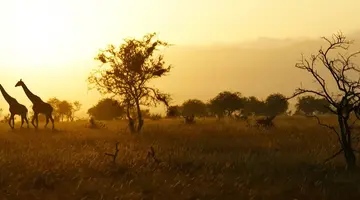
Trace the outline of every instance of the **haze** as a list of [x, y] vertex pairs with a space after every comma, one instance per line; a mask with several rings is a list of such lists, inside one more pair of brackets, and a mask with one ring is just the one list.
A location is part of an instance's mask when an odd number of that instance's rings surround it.
[[[246, 95], [253, 95], [264, 97], [273, 92], [290, 93], [302, 82], [307, 80], [294, 66], [301, 52], [316, 52], [321, 43], [313, 42], [323, 36], [328, 36], [340, 30], [353, 39], [360, 38], [358, 9], [360, 2], [356, 0], [337, 1], [333, 0], [226, 0], [222, 1], [214, 0], [177, 0], [134, 0], [130, 1], [118, 0], [97, 1], [93, 0], [31, 0], [1, 1], [0, 16], [1, 31], [0, 44], [0, 81], [9, 94], [29, 107], [31, 103], [20, 88], [14, 88], [15, 84], [21, 77], [33, 92], [45, 100], [51, 97], [72, 101], [79, 100], [83, 105], [82, 114], [102, 97], [95, 91], [88, 92], [86, 79], [91, 69], [97, 65], [93, 59], [99, 49], [111, 43], [120, 44], [125, 37], [140, 37], [149, 32], [158, 32], [161, 40], [176, 44], [166, 51], [165, 58], [174, 68], [170, 75], [156, 82], [160, 89], [173, 95], [176, 104], [188, 98], [197, 98], [201, 100], [207, 100], [223, 90], [239, 91]], [[0, 108], [8, 108], [6, 103], [3, 99], [0, 103]]]

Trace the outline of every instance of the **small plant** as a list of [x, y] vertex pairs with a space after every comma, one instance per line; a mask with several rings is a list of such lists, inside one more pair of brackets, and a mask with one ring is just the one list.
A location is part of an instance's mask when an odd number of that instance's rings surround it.
[[2, 120], [0, 121], [3, 123], [8, 123], [8, 122], [10, 118], [10, 114], [9, 114], [5, 116], [4, 116]]
[[119, 149], [118, 144], [119, 146], [119, 142], [116, 142], [115, 146], [115, 150], [113, 154], [109, 153], [105, 153], [106, 156], [108, 156], [112, 157], [112, 162], [115, 164], [117, 156], [118, 156]]
[[106, 128], [106, 125], [100, 122], [96, 122], [94, 118], [92, 116], [89, 120], [89, 124], [87, 126], [88, 128], [93, 129]]
[[151, 146], [149, 151], [148, 152], [146, 159], [152, 159], [156, 164], [160, 164], [161, 163], [161, 159], [160, 161], [156, 156], [154, 148]]

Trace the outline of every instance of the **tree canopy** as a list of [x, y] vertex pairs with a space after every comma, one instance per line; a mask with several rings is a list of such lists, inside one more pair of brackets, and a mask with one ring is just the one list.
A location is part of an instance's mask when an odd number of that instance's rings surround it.
[[245, 100], [246, 99], [242, 98], [241, 93], [237, 92], [223, 91], [225, 92], [220, 92], [217, 96], [210, 100], [209, 105], [210, 111], [219, 117], [226, 115], [226, 116], [230, 116], [234, 111], [242, 109], [244, 106]]
[[54, 120], [57, 121], [64, 121], [64, 119], [67, 119], [68, 121], [72, 121], [74, 120], [75, 112], [79, 111], [80, 110], [82, 105], [81, 104], [79, 101], [70, 102], [66, 100], [59, 100], [58, 98], [54, 97], [52, 98], [50, 98], [47, 102], [52, 105], [53, 109]]
[[167, 110], [166, 116], [169, 117], [177, 117], [181, 116], [181, 107], [176, 105], [172, 106], [169, 106]]
[[266, 111], [268, 116], [270, 116], [282, 114], [286, 112], [289, 104], [285, 96], [279, 93], [275, 93], [268, 96], [265, 101], [266, 107]]
[[266, 115], [266, 106], [265, 102], [264, 102], [260, 100], [254, 96], [249, 96], [251, 97], [246, 97], [244, 101], [244, 105], [243, 114], [247, 116], [250, 115]]
[[160, 102], [163, 102], [167, 107], [170, 100], [170, 95], [161, 92], [159, 89], [149, 86], [149, 81], [166, 75], [170, 72], [171, 66], [165, 64], [164, 56], [157, 52], [158, 48], [170, 46], [167, 42], [155, 39], [156, 33], [150, 33], [152, 34], [147, 34], [141, 39], [125, 39], [126, 42], [117, 47], [113, 45], [109, 45], [105, 50], [100, 50], [95, 59], [101, 63], [89, 76], [88, 81], [91, 88], [95, 88], [103, 94], [111, 94], [122, 100], [125, 103], [128, 110], [135, 108], [137, 115], [138, 125], [136, 130], [133, 123], [134, 119], [129, 115], [127, 115], [132, 131], [140, 131], [143, 125], [143, 122], [140, 105], [146, 106], [155, 105]]
[[312, 115], [316, 113], [321, 114], [331, 113], [330, 112], [329, 107], [330, 105], [328, 101], [326, 99], [322, 98], [317, 98], [313, 96], [307, 95], [308, 96], [303, 96], [298, 98], [298, 101], [295, 106], [296, 106], [296, 113], [302, 112], [306, 115]]
[[189, 116], [193, 115], [195, 116], [202, 117], [207, 116], [207, 107], [205, 103], [200, 100], [196, 99], [190, 99], [186, 101], [182, 104], [182, 115], [185, 116]]
[[89, 109], [88, 109], [87, 113], [92, 117], [98, 120], [111, 120], [123, 117], [124, 115], [125, 117], [125, 108], [116, 100], [110, 98], [107, 98], [100, 100], [98, 103]]

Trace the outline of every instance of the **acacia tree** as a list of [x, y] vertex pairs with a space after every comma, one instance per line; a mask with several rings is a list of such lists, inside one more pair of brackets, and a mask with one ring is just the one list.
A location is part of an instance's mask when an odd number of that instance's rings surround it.
[[181, 110], [180, 106], [176, 105], [172, 106], [169, 106], [167, 110], [166, 116], [169, 117], [179, 117], [181, 114]]
[[266, 112], [267, 110], [265, 102], [260, 100], [254, 96], [249, 96], [251, 97], [246, 97], [245, 100], [244, 105], [244, 109], [241, 111], [246, 115], [264, 115], [268, 114]]
[[220, 118], [225, 115], [228, 116], [232, 115], [236, 110], [241, 110], [244, 106], [245, 99], [242, 97], [241, 93], [237, 92], [223, 91], [224, 92], [220, 92], [217, 96], [210, 100], [209, 105], [211, 112], [215, 114]]
[[299, 98], [298, 97], [298, 101], [295, 106], [296, 108], [296, 113], [298, 113], [302, 112], [306, 115], [310, 115], [315, 113], [316, 112], [320, 114], [325, 114], [329, 113], [329, 109], [326, 109], [329, 107], [329, 103], [326, 99], [322, 98], [316, 98], [313, 96], [307, 95]]
[[[53, 111], [54, 120], [56, 121], [60, 121], [61, 117], [58, 111], [58, 105], [59, 105], [61, 101], [57, 98], [55, 97], [50, 98], [47, 102], [48, 103], [52, 106], [54, 110]], [[31, 110], [32, 110], [31, 106], [30, 109]]]
[[[336, 127], [327, 124], [323, 124], [318, 117], [315, 116], [319, 124], [327, 127], [336, 133], [338, 141], [340, 145], [340, 150], [328, 159], [326, 161], [330, 160], [343, 152], [346, 163], [348, 169], [353, 169], [356, 165], [356, 159], [353, 147], [354, 136], [351, 130], [356, 120], [351, 121], [350, 114], [354, 112], [359, 120], [360, 94], [360, 67], [353, 63], [351, 58], [360, 53], [360, 51], [353, 53], [348, 53], [348, 49], [352, 42], [348, 40], [342, 33], [332, 35], [334, 36], [330, 39], [323, 37], [323, 38], [328, 44], [327, 49], [320, 48], [319, 52], [307, 59], [302, 56], [301, 62], [297, 63], [295, 66], [310, 73], [319, 87], [319, 90], [308, 89], [304, 88], [297, 88], [295, 92], [291, 98], [302, 94], [309, 93], [324, 99], [329, 103], [328, 110], [337, 115], [338, 126]], [[328, 72], [330, 76], [330, 80], [326, 79], [325, 74], [319, 74], [319, 65]], [[336, 87], [330, 90], [329, 87], [329, 81], [334, 81]]]
[[63, 121], [64, 121], [64, 117], [65, 119], [66, 117], [69, 122], [71, 119], [73, 108], [73, 105], [69, 102], [65, 100], [62, 100], [57, 106], [57, 111], [60, 117], [60, 120]]
[[81, 109], [82, 105], [79, 101], [74, 101], [72, 104], [72, 110], [70, 116], [67, 117], [70, 118], [71, 121], [74, 121], [75, 115], [75, 113], [79, 111]]
[[106, 99], [100, 99], [98, 103], [90, 108], [87, 112], [89, 115], [97, 120], [111, 120], [122, 117], [125, 115], [125, 109], [117, 100], [109, 98], [104, 98]]
[[[138, 132], [142, 129], [143, 123], [143, 119], [140, 105], [148, 106], [155, 105], [162, 101], [167, 106], [170, 99], [169, 95], [161, 92], [156, 88], [148, 86], [149, 81], [165, 75], [170, 72], [171, 66], [165, 64], [163, 55], [156, 55], [156, 50], [161, 47], [166, 47], [170, 44], [159, 40], [155, 40], [156, 33], [150, 33], [152, 34], [147, 34], [141, 39], [125, 39], [125, 43], [117, 47], [113, 45], [109, 45], [105, 50], [100, 50], [95, 59], [101, 62], [101, 65], [92, 72], [88, 78], [90, 89], [95, 88], [102, 94], [111, 94], [123, 101], [127, 109], [127, 115], [129, 122], [130, 130], [133, 132]], [[137, 114], [137, 127], [135, 127], [135, 120], [130, 116], [131, 110], [135, 110]]]
[[202, 101], [197, 99], [188, 99], [190, 100], [186, 100], [182, 105], [182, 113], [181, 113], [184, 117], [187, 116], [192, 116], [205, 117], [207, 114], [207, 108], [206, 104]]
[[274, 93], [276, 94], [271, 94], [266, 98], [265, 103], [266, 109], [266, 113], [268, 116], [272, 116], [277, 115], [284, 113], [288, 110], [288, 106], [289, 104], [287, 100], [286, 102], [286, 97], [283, 95], [279, 93]]

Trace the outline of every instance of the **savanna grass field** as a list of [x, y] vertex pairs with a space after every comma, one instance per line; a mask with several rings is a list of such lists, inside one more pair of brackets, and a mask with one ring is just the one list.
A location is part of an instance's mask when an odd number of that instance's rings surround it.
[[[43, 124], [39, 125], [39, 130], [23, 128], [19, 129], [19, 121], [15, 125], [15, 130], [11, 130], [6, 123], [1, 123], [0, 146], [0, 199], [17, 199], [21, 200], [44, 199], [50, 200], [55, 199], [89, 199], [177, 199], [181, 200], [212, 199], [277, 199], [299, 199], [358, 199], [360, 195], [360, 172], [346, 172], [342, 154], [327, 163], [322, 162], [339, 150], [336, 135], [328, 129], [318, 125], [315, 119], [293, 116], [279, 116], [274, 120], [275, 126], [269, 130], [247, 127], [245, 122], [228, 119], [218, 121], [214, 119], [197, 119], [197, 124], [187, 125], [180, 119], [146, 120], [143, 131], [138, 134], [128, 133], [126, 121], [101, 122], [106, 126], [98, 129], [89, 129], [86, 121], [56, 123], [56, 131], [43, 128]], [[336, 124], [335, 116], [327, 116], [320, 119], [326, 123]], [[104, 154], [114, 154], [116, 141], [118, 143], [118, 155], [114, 163], [111, 157]], [[156, 153], [152, 156], [148, 156], [151, 146]]]

